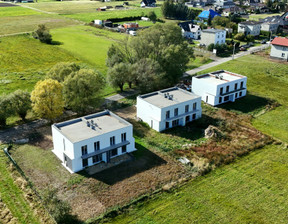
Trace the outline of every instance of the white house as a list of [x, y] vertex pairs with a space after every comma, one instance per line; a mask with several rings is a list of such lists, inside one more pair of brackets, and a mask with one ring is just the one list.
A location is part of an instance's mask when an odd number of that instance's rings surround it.
[[195, 25], [191, 22], [183, 22], [178, 24], [180, 26], [182, 33], [182, 34], [185, 38], [198, 40], [199, 39], [201, 34], [201, 30], [200, 26], [196, 25]]
[[284, 60], [288, 61], [288, 37], [285, 38], [281, 37], [275, 37], [271, 43], [271, 49], [270, 56], [271, 58], [275, 58]]
[[246, 89], [247, 77], [227, 71], [221, 70], [214, 72], [205, 74], [194, 77], [192, 77], [192, 92], [196, 94], [201, 96], [203, 101], [213, 106], [215, 106], [227, 102], [231, 101], [233, 102], [237, 99], [242, 97], [246, 95], [247, 90]]
[[175, 87], [166, 89], [139, 96], [137, 98], [137, 117], [148, 124], [152, 128], [157, 131], [162, 131], [169, 128], [177, 126], [185, 126], [189, 122], [194, 120], [200, 118], [202, 113], [201, 102], [201, 97], [197, 95], [182, 89]]
[[213, 43], [214, 44], [224, 44], [226, 40], [226, 32], [225, 30], [217, 29], [206, 29], [201, 31], [201, 37], [200, 44], [205, 44], [207, 46]]
[[238, 25], [238, 33], [245, 33], [243, 34], [248, 35], [259, 36], [260, 35], [261, 27], [262, 22], [250, 21], [243, 21], [245, 22], [240, 22]]
[[118, 116], [107, 110], [102, 112], [70, 120], [60, 123], [53, 124], [52, 129], [53, 143], [54, 147], [53, 152], [62, 162], [66, 169], [70, 171], [71, 173], [80, 171], [86, 167], [102, 162], [109, 163], [111, 158], [130, 152], [135, 151], [135, 141], [133, 137], [133, 128], [131, 124]]

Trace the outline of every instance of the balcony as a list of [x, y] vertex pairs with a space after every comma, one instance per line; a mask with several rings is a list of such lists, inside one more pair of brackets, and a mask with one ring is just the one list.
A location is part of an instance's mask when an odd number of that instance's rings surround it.
[[241, 88], [236, 90], [235, 90], [223, 93], [221, 94], [220, 92], [220, 96], [224, 96], [232, 94], [243, 90], [246, 90], [246, 88]]
[[199, 110], [192, 110], [194, 111], [189, 111], [185, 113], [172, 117], [168, 118], [165, 118], [165, 122], [166, 120], [167, 122], [173, 120], [181, 118], [186, 116], [189, 115], [199, 112]]

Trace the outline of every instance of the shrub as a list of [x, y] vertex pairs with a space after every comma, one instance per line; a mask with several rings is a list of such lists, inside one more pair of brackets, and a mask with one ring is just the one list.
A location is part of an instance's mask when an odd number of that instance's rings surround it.
[[209, 51], [213, 51], [214, 47], [214, 43], [210, 43], [212, 44], [208, 45], [207, 50]]
[[239, 33], [235, 35], [234, 38], [235, 39], [240, 41], [244, 41], [245, 37], [245, 34], [243, 33]]
[[52, 37], [50, 33], [49, 32], [49, 31], [44, 24], [40, 24], [39, 26], [38, 24], [38, 29], [32, 34], [35, 39], [39, 39], [41, 43], [51, 44], [52, 42]]

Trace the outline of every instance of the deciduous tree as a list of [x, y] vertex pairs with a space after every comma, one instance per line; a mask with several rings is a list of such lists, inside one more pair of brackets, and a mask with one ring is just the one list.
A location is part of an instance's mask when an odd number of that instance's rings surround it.
[[14, 112], [21, 117], [22, 121], [23, 119], [24, 121], [28, 111], [29, 110], [31, 109], [31, 104], [30, 93], [22, 90], [16, 90], [15, 92], [11, 94], [11, 105], [13, 109]]
[[59, 62], [61, 63], [58, 63], [50, 69], [51, 70], [47, 73], [47, 77], [49, 80], [49, 78], [59, 81], [57, 82], [62, 82], [64, 81], [66, 77], [68, 77], [71, 73], [76, 72], [80, 70], [80, 66], [75, 63], [63, 62]]
[[58, 117], [63, 113], [64, 107], [64, 102], [62, 92], [62, 84], [55, 80], [49, 79], [45, 79], [47, 80], [39, 81], [37, 82], [34, 89], [31, 94], [32, 108], [34, 112], [43, 118], [48, 118], [46, 119], [52, 120]]
[[108, 81], [111, 85], [111, 86], [115, 88], [119, 87], [121, 91], [123, 91], [123, 87], [126, 82], [128, 81], [127, 78], [127, 77], [131, 75], [129, 74], [130, 70], [129, 68], [130, 64], [121, 62], [116, 64], [111, 68], [108, 69], [108, 71], [107, 75]]
[[1, 97], [0, 95], [0, 126], [6, 126], [6, 119], [13, 114], [13, 110], [12, 110], [10, 97], [6, 95], [2, 95]]
[[40, 42], [48, 44], [51, 44], [52, 42], [52, 36], [49, 32], [49, 31], [45, 25], [44, 24], [40, 24], [39, 26], [38, 24], [38, 29], [34, 32], [33, 33], [33, 37], [40, 40]]

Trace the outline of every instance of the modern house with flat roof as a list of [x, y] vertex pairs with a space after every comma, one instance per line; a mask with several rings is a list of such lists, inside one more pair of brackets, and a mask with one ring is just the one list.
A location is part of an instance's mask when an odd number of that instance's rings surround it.
[[102, 162], [109, 163], [111, 158], [130, 152], [135, 151], [135, 141], [133, 137], [133, 126], [128, 122], [116, 115], [110, 111], [107, 110], [102, 112], [93, 114], [59, 123], [53, 124], [52, 129], [53, 143], [54, 147], [53, 152], [62, 162], [66, 169], [73, 173], [82, 170], [86, 167]]
[[200, 42], [201, 44], [205, 44], [207, 46], [213, 43], [214, 44], [225, 44], [226, 38], [226, 30], [216, 29], [206, 29], [201, 31], [201, 38]]
[[201, 96], [203, 101], [213, 106], [214, 106], [231, 101], [232, 103], [237, 99], [242, 97], [246, 95], [247, 89], [246, 90], [247, 77], [234, 73], [227, 71], [222, 70], [213, 72], [197, 76], [192, 78], [192, 92], [196, 94]]
[[259, 36], [260, 35], [261, 27], [262, 22], [252, 21], [243, 21], [245, 22], [240, 22], [238, 25], [238, 33], [245, 33], [243, 34], [248, 35]]
[[288, 37], [275, 37], [271, 43], [271, 49], [270, 56], [271, 58], [275, 58], [283, 60], [288, 61]]
[[201, 102], [201, 97], [195, 94], [179, 88], [175, 87], [154, 92], [143, 95], [137, 96], [137, 117], [148, 124], [151, 128], [159, 132], [164, 130], [170, 128], [177, 126], [185, 126], [187, 123], [192, 121], [201, 117], [202, 113]]

